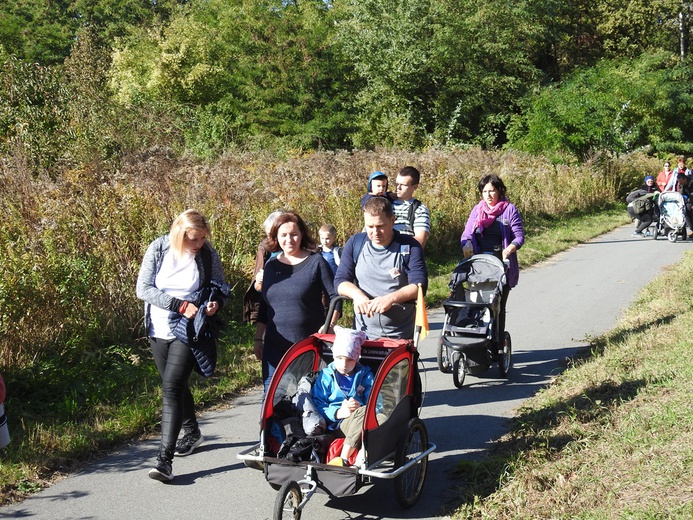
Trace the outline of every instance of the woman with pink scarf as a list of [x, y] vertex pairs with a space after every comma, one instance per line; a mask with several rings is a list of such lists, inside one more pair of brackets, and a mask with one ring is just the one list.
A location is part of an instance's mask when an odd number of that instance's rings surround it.
[[498, 175], [492, 174], [482, 178], [478, 185], [482, 199], [472, 210], [461, 237], [461, 244], [463, 248], [470, 241], [474, 255], [485, 253], [496, 255], [504, 261], [508, 261], [507, 278], [507, 283], [502, 295], [501, 308], [503, 309], [501, 317], [501, 331], [505, 331], [505, 305], [510, 289], [518, 284], [519, 268], [516, 251], [524, 244], [524, 231], [522, 218], [516, 207], [506, 199], [506, 187]]

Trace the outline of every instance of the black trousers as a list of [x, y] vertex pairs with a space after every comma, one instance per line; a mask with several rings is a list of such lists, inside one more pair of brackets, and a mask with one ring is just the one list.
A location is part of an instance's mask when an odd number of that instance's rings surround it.
[[194, 403], [188, 381], [194, 367], [195, 359], [189, 347], [178, 340], [166, 340], [149, 337], [150, 346], [155, 362], [162, 379], [162, 398], [161, 447], [167, 451], [173, 452], [181, 427], [186, 432], [199, 429], [194, 410]]

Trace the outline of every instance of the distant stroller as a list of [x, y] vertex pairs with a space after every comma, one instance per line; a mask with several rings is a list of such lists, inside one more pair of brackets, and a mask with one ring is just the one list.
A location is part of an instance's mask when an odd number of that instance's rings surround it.
[[676, 242], [680, 235], [685, 240], [687, 235], [686, 228], [685, 202], [682, 194], [675, 191], [668, 191], [660, 194], [658, 199], [659, 217], [656, 224], [655, 231], [653, 235], [655, 240], [661, 235], [666, 235], [670, 242]]
[[498, 362], [501, 377], [507, 377], [512, 365], [512, 350], [510, 333], [500, 329], [501, 298], [506, 282], [506, 269], [504, 263], [494, 255], [486, 254], [478, 254], [460, 262], [454, 270], [449, 284], [451, 291], [449, 298], [443, 302], [445, 317], [437, 354], [438, 367], [442, 373], [453, 373], [453, 382], [457, 388], [462, 388], [466, 374], [476, 375], [487, 370], [493, 362]]

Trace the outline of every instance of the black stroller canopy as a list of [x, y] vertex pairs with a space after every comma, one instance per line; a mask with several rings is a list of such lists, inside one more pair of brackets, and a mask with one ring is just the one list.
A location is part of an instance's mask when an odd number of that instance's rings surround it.
[[494, 256], [490, 255], [476, 255], [459, 263], [454, 270], [450, 282], [450, 288], [454, 290], [459, 284], [464, 282], [475, 283], [497, 283], [504, 278], [505, 271], [503, 263]]

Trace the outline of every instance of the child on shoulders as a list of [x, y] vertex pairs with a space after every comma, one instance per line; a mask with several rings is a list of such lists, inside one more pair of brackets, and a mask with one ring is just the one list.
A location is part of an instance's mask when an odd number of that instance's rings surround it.
[[361, 208], [363, 208], [366, 202], [371, 198], [375, 196], [382, 196], [388, 198], [391, 202], [395, 200], [396, 197], [394, 193], [388, 191], [388, 178], [386, 174], [380, 171], [375, 171], [370, 174], [367, 186], [367, 193], [361, 198]]

